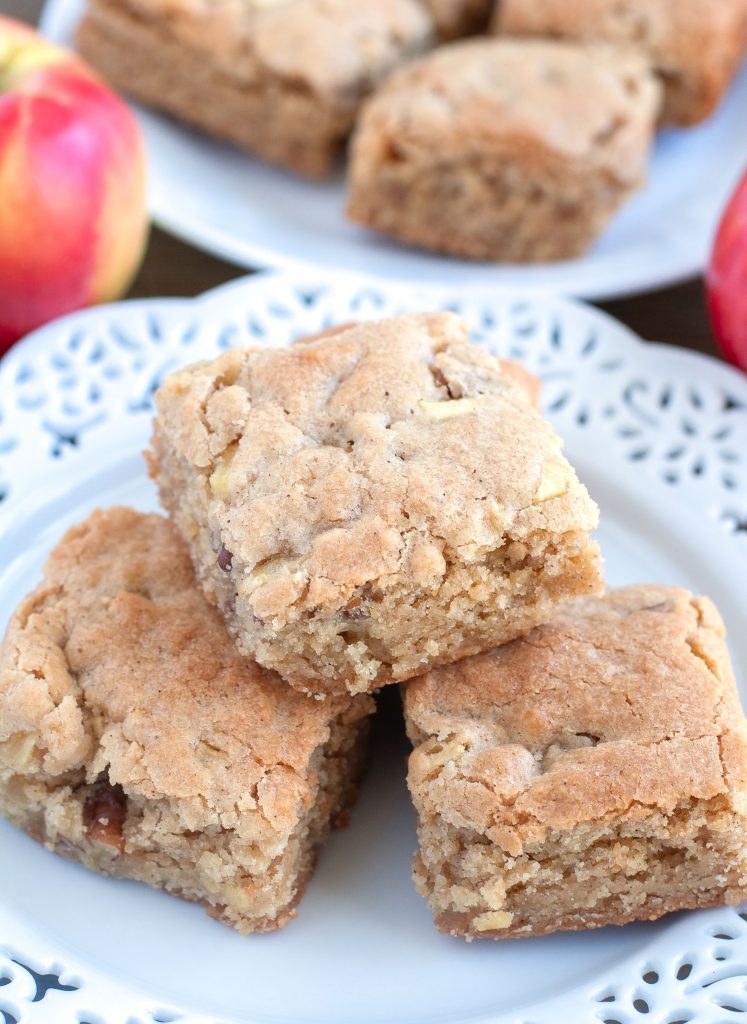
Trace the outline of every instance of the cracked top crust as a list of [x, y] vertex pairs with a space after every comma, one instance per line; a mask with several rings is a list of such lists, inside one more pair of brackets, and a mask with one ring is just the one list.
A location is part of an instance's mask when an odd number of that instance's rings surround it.
[[438, 585], [452, 562], [479, 563], [498, 548], [542, 532], [559, 535], [588, 531], [596, 527], [598, 511], [561, 452], [561, 441], [532, 405], [531, 397], [489, 352], [470, 343], [462, 319], [447, 313], [411, 315], [341, 329], [318, 340], [277, 350], [236, 349], [213, 361], [171, 375], [157, 395], [156, 446], [173, 446], [205, 496], [215, 551], [222, 544], [233, 556], [231, 573], [240, 594], [248, 598], [257, 617], [282, 622], [303, 610], [337, 610], [364, 588], [374, 596], [395, 588], [411, 592]]
[[367, 158], [377, 162], [389, 159], [432, 162], [436, 141], [439, 160], [451, 155], [463, 162], [472, 154], [507, 154], [513, 162], [530, 163], [551, 173], [558, 160], [604, 169], [617, 180], [636, 183], [643, 173], [647, 150], [660, 101], [660, 88], [642, 55], [600, 44], [583, 44], [519, 39], [473, 39], [448, 45], [392, 75], [366, 106], [356, 145], [367, 139]]
[[405, 703], [409, 736], [417, 746], [410, 758], [410, 785], [422, 815], [436, 814], [456, 827], [476, 829], [514, 856], [553, 831], [621, 818], [642, 818], [656, 809], [669, 813], [693, 800], [721, 797], [744, 813], [747, 808], [747, 726], [739, 703], [720, 616], [711, 602], [678, 589], [658, 586], [633, 586], [609, 593], [605, 598], [583, 598], [566, 607], [553, 623], [537, 628], [525, 638], [420, 677], [407, 685]]
[[165, 518], [125, 509], [98, 512], [66, 534], [48, 561], [43, 582], [20, 606], [10, 622], [0, 656], [0, 769], [64, 783], [84, 774], [89, 783], [103, 773], [128, 794], [174, 805], [187, 829], [230, 828], [248, 837], [290, 832], [316, 796], [318, 749], [326, 743], [334, 720], [354, 721], [372, 709], [368, 697], [316, 702], [288, 688], [276, 675], [239, 656], [219, 616], [200, 594], [182, 541]]
[[249, 85], [269, 77], [282, 80], [289, 89], [311, 91], [327, 101], [352, 107], [371, 86], [401, 61], [435, 43], [433, 21], [418, 0], [306, 0], [100, 0], [124, 4], [137, 17], [160, 22], [178, 41], [210, 55], [225, 72]]

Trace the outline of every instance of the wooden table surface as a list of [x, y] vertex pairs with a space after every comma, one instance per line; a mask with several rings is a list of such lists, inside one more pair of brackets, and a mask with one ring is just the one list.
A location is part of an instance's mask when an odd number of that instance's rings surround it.
[[[674, 287], [614, 301], [598, 303], [600, 307], [619, 319], [643, 337], [718, 355], [708, 321], [704, 303], [702, 280], [695, 279]], [[243, 274], [246, 270], [195, 249], [163, 231], [154, 228], [143, 264], [129, 294], [133, 297], [168, 296], [193, 296]], [[34, 23], [37, 19], [43, 0], [0, 0], [0, 11]]]

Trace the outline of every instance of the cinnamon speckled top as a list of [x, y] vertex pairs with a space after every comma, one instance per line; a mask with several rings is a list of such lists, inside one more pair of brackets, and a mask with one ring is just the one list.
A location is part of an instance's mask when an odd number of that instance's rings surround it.
[[330, 724], [340, 715], [353, 720], [371, 709], [367, 697], [316, 702], [289, 689], [276, 675], [239, 656], [219, 616], [198, 591], [184, 544], [165, 518], [125, 509], [98, 512], [66, 534], [47, 564], [44, 580], [13, 615], [0, 655], [0, 772], [63, 779], [82, 771], [89, 782], [105, 772], [111, 783], [148, 800], [166, 799], [178, 812], [183, 827], [196, 830], [215, 826], [216, 820], [240, 836], [257, 838], [290, 832], [314, 800], [318, 783], [315, 753], [329, 739]]
[[488, 351], [469, 343], [465, 324], [454, 314], [422, 314], [354, 326], [312, 342], [277, 350], [237, 349], [213, 361], [171, 375], [157, 395], [157, 434], [167, 439], [204, 489], [212, 534], [233, 555], [233, 575], [258, 618], [285, 620], [300, 608], [315, 612], [342, 607], [364, 584], [383, 592], [407, 582], [412, 588], [437, 585], [452, 560], [476, 563], [514, 537], [518, 541], [534, 532], [588, 531], [596, 526], [597, 509], [561, 452], [561, 441], [533, 406], [529, 395]]

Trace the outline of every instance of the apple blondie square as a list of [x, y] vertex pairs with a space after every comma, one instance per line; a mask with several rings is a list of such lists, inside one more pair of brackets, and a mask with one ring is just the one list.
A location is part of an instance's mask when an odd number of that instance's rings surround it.
[[598, 236], [620, 205], [643, 184], [660, 101], [660, 88], [643, 56], [605, 46], [545, 41], [480, 38], [447, 45], [393, 74], [364, 106], [351, 143], [347, 211], [353, 221], [414, 246], [469, 259], [502, 262], [526, 262], [568, 259], [581, 255]]
[[691, 125], [704, 120], [714, 110], [744, 59], [747, 48], [747, 5], [741, 0], [574, 0], [501, 0], [495, 11], [493, 31], [517, 37], [534, 36], [591, 42], [604, 41], [637, 47], [648, 55], [664, 87], [663, 121], [670, 124]]
[[534, 406], [530, 392], [486, 349], [470, 343], [465, 323], [453, 313], [410, 315], [338, 329], [314, 340], [280, 349], [238, 349], [169, 376], [156, 395], [157, 414], [150, 461], [163, 503], [190, 547], [195, 569], [209, 599], [218, 604], [242, 652], [280, 673], [291, 685], [316, 694], [367, 691], [507, 641], [547, 620], [560, 600], [601, 589], [599, 549], [591, 537], [599, 512], [562, 452], [562, 442]]
[[331, 825], [344, 822], [361, 770], [370, 697], [313, 701], [287, 687], [278, 676], [240, 657], [218, 614], [196, 587], [191, 564], [180, 537], [165, 518], [124, 509], [99, 512], [68, 532], [48, 561], [44, 579], [13, 616], [0, 652], [0, 812], [51, 850], [104, 874], [135, 879], [206, 906], [210, 914], [244, 933], [280, 928], [291, 919]]
[[677, 589], [659, 586], [634, 586], [570, 603], [554, 620], [513, 643], [412, 680], [405, 691], [407, 730], [414, 745], [409, 767], [409, 785], [418, 817], [419, 852], [415, 856], [414, 878], [441, 931], [469, 938], [522, 936], [654, 919], [670, 911], [739, 902], [747, 898], [747, 725], [739, 702], [720, 616], [710, 601]]

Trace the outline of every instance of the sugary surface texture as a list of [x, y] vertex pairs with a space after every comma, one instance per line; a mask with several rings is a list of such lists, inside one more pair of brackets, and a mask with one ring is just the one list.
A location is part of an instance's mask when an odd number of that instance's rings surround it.
[[139, 878], [209, 905], [211, 912], [244, 931], [277, 926], [286, 920], [312, 867], [315, 849], [355, 784], [358, 722], [370, 710], [366, 698], [313, 701], [287, 688], [277, 676], [240, 657], [220, 618], [198, 590], [183, 542], [164, 517], [116, 509], [97, 513], [67, 533], [50, 558], [43, 581], [14, 613], [0, 655], [0, 810], [51, 847], [103, 872]]
[[215, 360], [171, 375], [158, 394], [152, 465], [164, 503], [190, 545], [196, 569], [210, 599], [219, 602], [242, 650], [277, 670], [296, 687], [321, 692], [369, 690], [517, 636], [547, 618], [558, 601], [572, 594], [595, 592], [600, 587], [598, 550], [589, 537], [598, 511], [561, 452], [561, 442], [533, 406], [530, 396], [489, 352], [469, 343], [465, 324], [453, 314], [413, 315], [340, 329], [317, 340], [278, 350], [236, 349]]
[[505, 38], [470, 40], [444, 47], [393, 74], [364, 107], [352, 142], [348, 210], [352, 219], [417, 245], [483, 260], [549, 260], [583, 252], [626, 196], [643, 182], [661, 92], [643, 56], [607, 46]]
[[405, 700], [408, 732], [415, 746], [410, 762], [409, 783], [419, 818], [420, 851], [415, 876], [441, 927], [456, 934], [502, 937], [655, 917], [668, 910], [745, 898], [747, 795], [747, 733], [718, 613], [710, 601], [673, 588], [640, 585], [616, 591], [601, 599], [580, 599], [524, 639], [423, 676], [408, 685]]
[[494, 17], [493, 30], [515, 36], [525, 35], [593, 41], [603, 40], [637, 47], [647, 53], [661, 77], [665, 91], [663, 120], [668, 123], [688, 125], [703, 120], [712, 112], [741, 62], [747, 46], [747, 6], [742, 0], [598, 0], [501, 0]]

